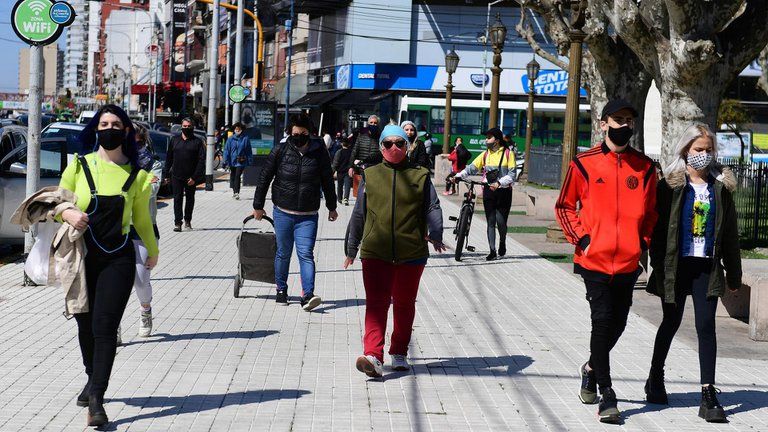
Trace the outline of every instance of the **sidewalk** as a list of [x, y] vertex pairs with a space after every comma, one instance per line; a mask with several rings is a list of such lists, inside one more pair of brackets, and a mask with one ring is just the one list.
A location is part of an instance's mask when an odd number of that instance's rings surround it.
[[[479, 248], [457, 264], [451, 253], [431, 258], [420, 289], [410, 359], [415, 368], [408, 373], [385, 372], [385, 380], [370, 380], [355, 370], [353, 361], [360, 352], [365, 302], [359, 260], [351, 270], [342, 271], [344, 230], [352, 207], [340, 207], [340, 220], [331, 224], [322, 213], [316, 255], [318, 266], [317, 291], [325, 303], [313, 313], [303, 312], [297, 304], [300, 287], [295, 257], [289, 281], [291, 304], [287, 307], [275, 305], [273, 287], [246, 281], [239, 300], [232, 297], [236, 260], [235, 238], [243, 218], [250, 213], [250, 200], [234, 201], [221, 183], [215, 192], [198, 192], [193, 232], [172, 233], [172, 205], [160, 208], [161, 254], [158, 270], [153, 274], [155, 333], [151, 339], [138, 339], [138, 302], [133, 295], [122, 323], [124, 345], [119, 348], [105, 406], [112, 422], [107, 430], [156, 431], [389, 431], [654, 430], [767, 430], [768, 422], [768, 355], [749, 359], [721, 357], [717, 368], [721, 397], [732, 423], [711, 427], [697, 417], [699, 392], [696, 348], [676, 340], [669, 355], [667, 381], [672, 407], [645, 405], [643, 392], [656, 326], [633, 313], [612, 358], [615, 385], [626, 420], [624, 427], [600, 426], [595, 417], [596, 407], [579, 403], [577, 367], [588, 357], [588, 308], [580, 281], [510, 238], [507, 258], [485, 263], [485, 218], [477, 214], [470, 241]], [[0, 407], [0, 431], [84, 430], [86, 409], [74, 405], [84, 380], [74, 321], [62, 318], [62, 294], [54, 289], [20, 287], [21, 264], [0, 266]], [[448, 216], [459, 213], [456, 203], [443, 200], [447, 243], [454, 243]], [[243, 197], [251, 197], [253, 188], [244, 188]]]

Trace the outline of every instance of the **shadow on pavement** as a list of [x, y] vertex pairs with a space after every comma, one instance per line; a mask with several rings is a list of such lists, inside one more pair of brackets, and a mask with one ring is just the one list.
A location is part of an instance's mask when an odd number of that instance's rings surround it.
[[[726, 415], [733, 415], [746, 412], [763, 409], [768, 407], [768, 392], [764, 391], [750, 390], [738, 390], [734, 392], [724, 392], [718, 395], [718, 399], [725, 409]], [[692, 408], [691, 415], [697, 415], [701, 399], [701, 392], [689, 392], [685, 393], [669, 393], [670, 406], [647, 403], [644, 399], [640, 401], [628, 400], [623, 401], [642, 405], [641, 407], [627, 410], [622, 412], [623, 418], [628, 418], [634, 415], [652, 412], [664, 411], [664, 409], [676, 407], [688, 407]]]
[[127, 405], [139, 407], [144, 409], [163, 408], [161, 411], [141, 414], [111, 422], [105, 427], [96, 430], [112, 431], [117, 430], [118, 426], [142, 420], [202, 412], [235, 405], [239, 406], [285, 399], [297, 399], [312, 392], [305, 390], [291, 390], [270, 389], [266, 390], [256, 390], [222, 394], [203, 394], [184, 396], [157, 396], [109, 399], [109, 403], [121, 402]]
[[192, 333], [175, 335], [164, 333], [158, 333], [149, 338], [142, 338], [120, 345], [123, 347], [134, 345], [141, 345], [150, 343], [165, 342], [173, 342], [185, 340], [232, 339], [244, 339], [263, 338], [278, 333], [276, 330], [256, 330], [252, 331], [233, 331], [211, 332]]
[[226, 275], [228, 276], [220, 275], [186, 275], [188, 276], [176, 277], [156, 278], [152, 277], [152, 281], [160, 281], [183, 280], [233, 280], [235, 275]]
[[424, 364], [414, 364], [412, 369], [414, 374], [425, 373], [424, 365], [431, 375], [431, 370], [440, 370], [440, 374], [450, 375], [473, 376], [488, 376], [498, 374], [498, 371], [491, 370], [495, 368], [506, 368], [506, 374], [511, 375], [518, 374], [533, 363], [533, 359], [525, 355], [508, 355], [510, 356], [492, 357], [456, 357], [452, 358], [448, 357], [430, 358], [412, 358], [413, 361], [424, 361], [437, 360]]

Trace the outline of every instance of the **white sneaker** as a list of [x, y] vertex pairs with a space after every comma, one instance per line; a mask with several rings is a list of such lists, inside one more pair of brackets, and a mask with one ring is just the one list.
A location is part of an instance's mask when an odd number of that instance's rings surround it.
[[148, 337], [151, 335], [153, 319], [152, 321], [152, 313], [151, 309], [145, 312], [140, 312], [140, 325], [138, 335], [140, 337]]
[[118, 346], [122, 345], [121, 330], [121, 325], [119, 325], [117, 331], [116, 338], [116, 342], [117, 346]]
[[367, 376], [376, 378], [377, 377], [381, 377], [383, 372], [383, 367], [382, 362], [375, 357], [370, 355], [358, 357], [356, 363], [357, 370], [366, 374]]
[[237, 200], [241, 199], [240, 198], [240, 194], [239, 193], [235, 193], [234, 195], [234, 199]]
[[410, 369], [410, 366], [407, 360], [406, 355], [391, 355], [391, 366], [393, 370], [398, 371], [406, 371]]

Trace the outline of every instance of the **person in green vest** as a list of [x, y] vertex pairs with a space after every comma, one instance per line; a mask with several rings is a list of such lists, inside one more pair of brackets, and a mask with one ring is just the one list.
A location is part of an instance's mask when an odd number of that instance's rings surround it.
[[383, 372], [383, 348], [390, 304], [394, 304], [394, 326], [389, 353], [392, 360], [392, 369], [399, 371], [408, 370], [407, 354], [415, 313], [415, 304], [419, 283], [429, 255], [428, 243], [432, 243], [436, 253], [447, 250], [442, 242], [443, 224], [441, 207], [428, 170], [409, 162], [407, 155], [408, 136], [402, 128], [396, 125], [388, 125], [383, 130], [379, 142], [384, 162], [365, 169], [366, 175], [359, 189], [357, 201], [347, 229], [345, 244], [345, 269], [352, 265], [359, 250], [361, 258], [363, 278], [366, 294], [364, 354], [356, 360], [356, 368], [370, 377], [381, 377]]

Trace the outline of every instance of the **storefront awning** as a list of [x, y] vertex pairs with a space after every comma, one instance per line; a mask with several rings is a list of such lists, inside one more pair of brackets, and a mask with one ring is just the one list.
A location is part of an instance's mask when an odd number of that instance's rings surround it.
[[393, 92], [389, 91], [373, 90], [348, 90], [345, 94], [339, 97], [332, 102], [332, 105], [345, 106], [374, 105], [381, 100], [391, 95]]
[[292, 105], [300, 107], [318, 107], [330, 102], [344, 94], [347, 90], [333, 90], [331, 91], [326, 91], [310, 93], [307, 94], [292, 104]]

